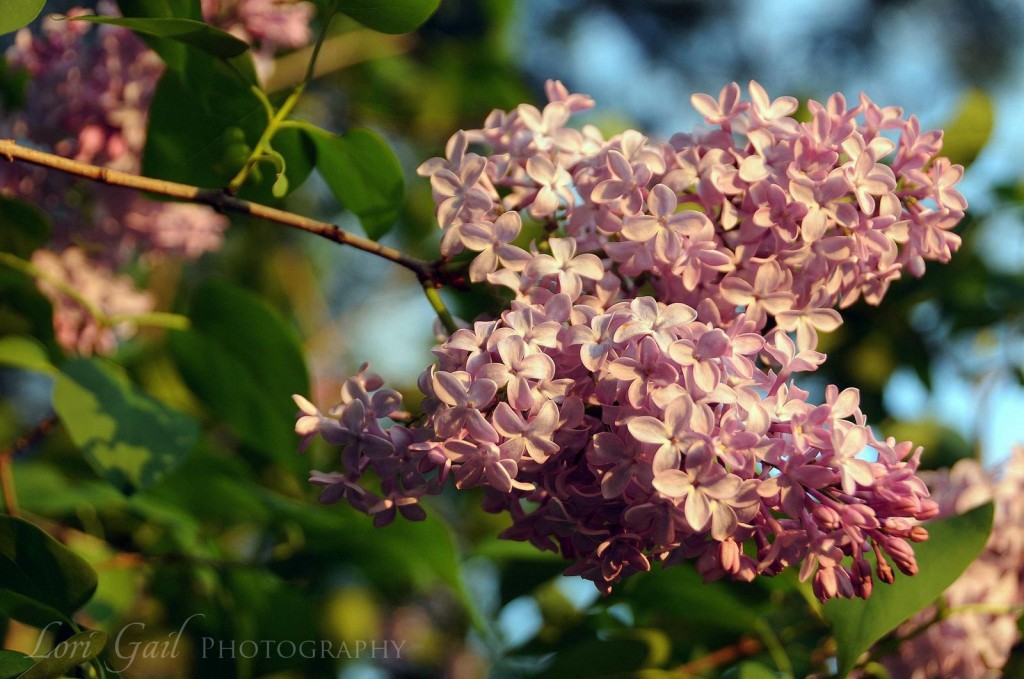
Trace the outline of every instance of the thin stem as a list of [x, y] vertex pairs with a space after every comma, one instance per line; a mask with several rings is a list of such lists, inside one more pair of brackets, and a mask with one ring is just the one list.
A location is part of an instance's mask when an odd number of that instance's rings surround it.
[[437, 269], [431, 263], [343, 230], [338, 226], [279, 209], [230, 196], [221, 191], [146, 177], [79, 162], [56, 155], [20, 146], [12, 140], [0, 140], [0, 156], [6, 156], [11, 162], [15, 159], [111, 185], [135, 189], [158, 195], [210, 206], [219, 211], [247, 215], [311, 233], [337, 243], [349, 246], [390, 261], [412, 271], [420, 281], [443, 282]]
[[337, 4], [336, 0], [331, 0], [323, 16], [323, 24], [318, 35], [308, 62], [307, 68], [302, 81], [299, 86], [300, 88], [304, 86], [313, 79], [315, 73], [315, 69], [319, 54], [326, 38], [329, 27], [337, 10]]
[[751, 637], [742, 637], [737, 643], [719, 649], [676, 668], [671, 672], [672, 676], [683, 678], [692, 676], [736, 661], [742, 658], [757, 654], [763, 649], [761, 642]]
[[0, 489], [3, 495], [4, 507], [7, 513], [12, 516], [19, 516], [19, 511], [15, 486], [13, 476], [13, 458], [17, 453], [26, 448], [45, 435], [55, 426], [58, 420], [56, 415], [52, 415], [41, 421], [29, 432], [17, 440], [7, 449], [0, 452]]
[[177, 314], [165, 312], [148, 312], [137, 314], [119, 314], [107, 317], [105, 320], [107, 325], [114, 325], [125, 322], [140, 326], [158, 327], [179, 330], [187, 330], [192, 324], [188, 317]]
[[278, 131], [281, 123], [285, 121], [298, 102], [305, 88], [306, 83], [304, 82], [298, 85], [285, 101], [277, 112], [270, 118], [269, 122], [249, 157], [238, 172], [228, 184], [227, 191], [232, 194], [236, 194], [248, 177], [251, 171], [255, 166], [269, 155], [272, 149], [271, 142]]
[[447, 308], [436, 287], [431, 284], [429, 280], [424, 280], [422, 284], [424, 292], [433, 309], [450, 335], [459, 329], [455, 320]]
[[90, 300], [80, 294], [78, 290], [64, 281], [51, 276], [32, 263], [9, 253], [0, 252], [0, 263], [18, 271], [30, 277], [43, 281], [80, 305], [95, 320], [102, 326], [105, 316], [101, 309]]

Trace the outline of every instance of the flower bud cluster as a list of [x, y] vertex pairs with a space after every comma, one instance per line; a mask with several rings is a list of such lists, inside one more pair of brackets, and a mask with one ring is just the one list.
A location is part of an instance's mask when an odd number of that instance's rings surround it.
[[[824, 404], [814, 404], [792, 378], [821, 365], [816, 335], [842, 323], [837, 310], [861, 297], [876, 304], [905, 267], [919, 275], [926, 259], [946, 261], [960, 240], [950, 232], [967, 206], [953, 187], [963, 169], [937, 157], [942, 137], [865, 98], [850, 110], [840, 95], [809, 105], [812, 121], [798, 124], [792, 98], [772, 100], [753, 82], [748, 103], [732, 83], [715, 99], [699, 94], [692, 101], [711, 128], [658, 144], [631, 130], [606, 140], [595, 128], [566, 128], [570, 116], [594, 104], [551, 81], [544, 111], [528, 105], [490, 115], [482, 129], [456, 133], [445, 154], [420, 166], [433, 189], [445, 258], [471, 251], [470, 280], [510, 288], [515, 298], [499, 318], [458, 330], [434, 350], [438, 362], [420, 376], [425, 421], [419, 426], [382, 428], [379, 419], [398, 408], [396, 395], [362, 372], [339, 405], [324, 415], [302, 398], [298, 431], [343, 446], [341, 472], [313, 474], [326, 502], [344, 498], [367, 513], [412, 514], [422, 495], [437, 491], [450, 475], [458, 488], [483, 487], [487, 510], [508, 512], [514, 523], [502, 536], [558, 552], [575, 562], [566, 572], [589, 578], [604, 593], [625, 576], [650, 569], [652, 561], [692, 559], [705, 578], [753, 579], [797, 564], [819, 598], [868, 596], [874, 586], [868, 551], [878, 556], [874, 574], [885, 583], [918, 569], [910, 543], [928, 537], [918, 522], [938, 512], [916, 470], [920, 453], [911, 443], [879, 438], [867, 425], [856, 390], [827, 387]], [[521, 243], [524, 216], [548, 231], [542, 242]], [[369, 469], [383, 481], [383, 498], [371, 493], [360, 480]]]
[[906, 639], [893, 654], [880, 660], [893, 676], [905, 676], [914, 679], [938, 679], [948, 677], [962, 677], [966, 679], [986, 679], [1000, 677], [1013, 648], [1020, 640], [1019, 622], [1024, 608], [1024, 447], [1018, 446], [997, 474], [984, 471], [976, 460], [966, 459], [958, 462], [947, 472], [936, 475], [930, 484], [942, 516], [962, 513], [991, 500], [995, 505], [995, 514], [992, 532], [984, 551], [943, 595], [941, 610], [932, 605], [896, 630], [895, 636]]

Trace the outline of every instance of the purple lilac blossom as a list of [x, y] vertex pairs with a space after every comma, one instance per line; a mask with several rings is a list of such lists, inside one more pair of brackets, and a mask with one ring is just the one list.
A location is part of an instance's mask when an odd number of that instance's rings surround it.
[[[797, 566], [818, 598], [869, 596], [874, 584], [866, 554], [879, 556], [875, 576], [890, 584], [895, 568], [910, 576], [918, 571], [910, 543], [928, 538], [920, 522], [939, 512], [917, 472], [921, 448], [874, 434], [860, 410], [858, 390], [828, 386], [824, 404], [812, 403], [793, 378], [822, 364], [817, 335], [841, 324], [839, 311], [861, 298], [876, 305], [905, 268], [921, 276], [925, 260], [947, 261], [961, 240], [949, 231], [962, 218], [965, 202], [953, 186], [963, 170], [940, 159], [941, 132], [921, 133], [917, 120], [862, 98], [851, 108], [838, 93], [824, 104], [809, 102], [810, 123], [793, 120], [795, 99], [772, 99], [754, 82], [747, 102], [734, 82], [715, 100], [703, 94], [692, 99], [709, 127], [658, 144], [632, 129], [606, 140], [593, 126], [565, 127], [573, 113], [593, 107], [592, 100], [549, 81], [547, 106], [492, 112], [481, 129], [457, 132], [447, 144], [446, 157], [429, 160], [418, 171], [431, 181], [446, 260], [466, 250], [478, 253], [469, 268], [470, 279], [508, 288], [515, 297], [499, 317], [460, 328], [433, 350], [438, 361], [419, 377], [426, 420], [416, 426], [380, 424], [398, 405], [398, 396], [364, 368], [342, 388], [342, 401], [324, 414], [300, 396], [299, 434], [342, 445], [341, 471], [313, 472], [324, 503], [343, 499], [381, 523], [411, 511], [424, 495], [438, 492], [450, 476], [458, 488], [483, 487], [485, 510], [510, 513], [513, 524], [502, 536], [561, 554], [574, 562], [565, 572], [591, 579], [600, 591], [656, 562], [694, 561], [705, 578], [747, 580]], [[525, 216], [545, 224], [551, 235], [540, 243], [516, 244]], [[381, 481], [379, 494], [360, 482], [370, 472]]]

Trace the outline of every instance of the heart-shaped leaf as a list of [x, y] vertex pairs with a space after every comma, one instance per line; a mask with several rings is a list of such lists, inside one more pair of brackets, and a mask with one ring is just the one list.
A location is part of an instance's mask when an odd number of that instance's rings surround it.
[[401, 166], [387, 142], [374, 132], [366, 129], [354, 129], [341, 136], [324, 132], [312, 135], [317, 151], [317, 168], [336, 198], [359, 218], [367, 235], [376, 240], [383, 236], [393, 226], [401, 211], [404, 194], [404, 183]]
[[40, 14], [46, 0], [4, 0], [3, 10], [0, 14], [0, 35], [15, 31], [31, 23]]

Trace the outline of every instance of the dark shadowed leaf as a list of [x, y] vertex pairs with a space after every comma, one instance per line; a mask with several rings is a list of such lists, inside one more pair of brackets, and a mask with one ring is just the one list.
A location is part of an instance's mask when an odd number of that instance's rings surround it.
[[876, 583], [873, 594], [866, 600], [831, 600], [824, 605], [824, 612], [832, 625], [838, 648], [839, 676], [846, 676], [863, 652], [902, 622], [932, 602], [953, 583], [982, 550], [988, 539], [992, 524], [993, 505], [987, 504], [964, 514], [926, 523], [930, 539], [914, 546], [920, 572], [911, 578], [897, 574], [897, 580], [891, 585]]
[[118, 0], [118, 5], [122, 15], [126, 17], [147, 18], [177, 18], [201, 21], [203, 17], [200, 0]]
[[15, 31], [32, 22], [40, 14], [46, 0], [4, 0], [2, 11], [0, 15], [0, 35]]
[[383, 236], [393, 226], [401, 211], [404, 194], [404, 182], [400, 164], [387, 142], [374, 132], [366, 129], [354, 129], [341, 136], [325, 133], [312, 135], [317, 148], [317, 168], [335, 196], [345, 207], [357, 215], [367, 235], [376, 240]]
[[640, 669], [659, 665], [667, 659], [671, 645], [663, 631], [652, 629], [634, 629], [618, 632], [609, 639], [589, 639], [560, 652], [546, 669], [538, 675], [538, 679], [587, 679], [605, 677], [619, 677]]
[[426, 21], [438, 8], [441, 0], [337, 0], [337, 10], [355, 19], [364, 25], [380, 32], [396, 34], [413, 31]]
[[0, 515], [0, 613], [35, 626], [43, 627], [71, 615], [91, 597], [97, 586], [97, 576], [87, 562], [40, 529], [24, 520], [6, 515]]
[[73, 441], [83, 452], [99, 474], [126, 493], [150, 486], [178, 464], [196, 443], [200, 430], [191, 416], [175, 411], [147, 395], [132, 384], [125, 375], [109, 364], [95, 359], [76, 359], [65, 364], [54, 388], [53, 405]]
[[296, 453], [298, 440], [294, 433], [296, 407], [290, 396], [308, 393], [309, 385], [301, 347], [295, 331], [268, 305], [251, 292], [223, 283], [206, 283], [196, 291], [190, 314], [193, 324], [192, 330], [174, 333], [170, 346], [187, 385], [217, 417], [229, 425], [242, 440], [274, 459], [297, 465], [299, 459]]
[[144, 35], [169, 39], [200, 49], [215, 57], [229, 58], [241, 55], [249, 48], [247, 43], [220, 29], [200, 21], [178, 18], [154, 18], [148, 19], [85, 15], [71, 18], [71, 20], [85, 21], [123, 27]]
[[22, 258], [29, 258], [33, 251], [43, 246], [48, 239], [51, 231], [48, 218], [41, 210], [28, 202], [0, 195], [0, 251], [8, 252]]
[[22, 679], [48, 679], [65, 676], [72, 669], [97, 657], [103, 650], [107, 640], [107, 635], [103, 632], [95, 630], [87, 630], [74, 635], [58, 644], [32, 667], [21, 676]]

